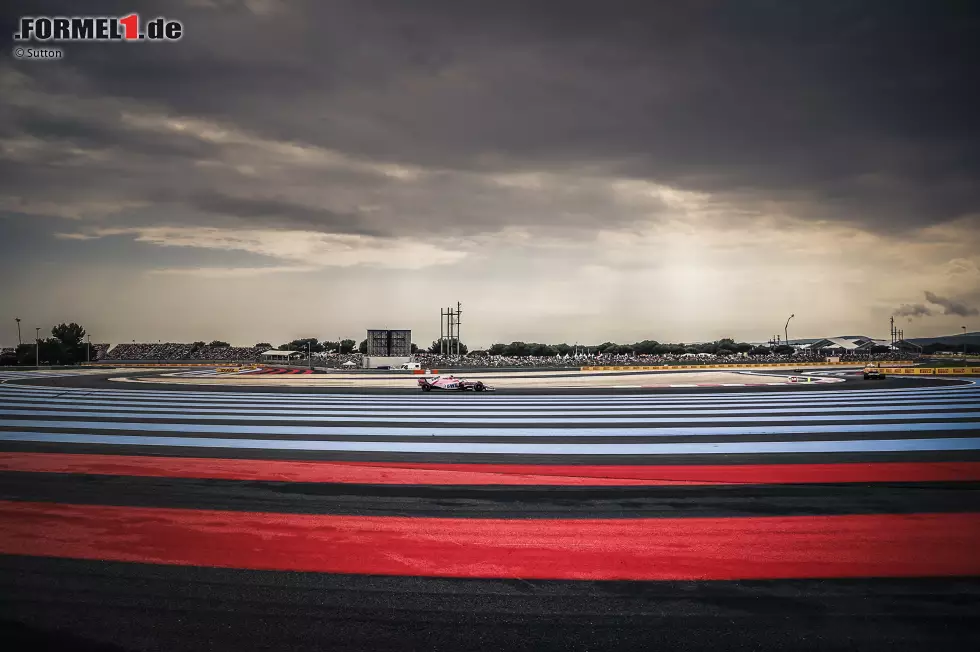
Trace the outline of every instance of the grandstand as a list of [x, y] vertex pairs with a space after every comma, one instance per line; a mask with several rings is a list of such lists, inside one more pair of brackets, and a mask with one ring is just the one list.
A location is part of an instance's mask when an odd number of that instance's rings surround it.
[[[790, 354], [769, 353], [758, 355], [690, 353], [641, 355], [629, 353], [607, 354], [600, 353], [541, 356], [523, 355], [491, 355], [485, 352], [475, 352], [461, 356], [423, 353], [415, 354], [414, 359], [425, 368], [523, 368], [599, 366], [647, 366], [688, 364], [729, 364], [750, 362], [762, 364], [795, 363], [805, 364], [825, 361], [827, 353], [833, 353], [842, 362], [858, 362], [913, 359], [917, 356], [895, 351], [869, 353], [866, 346], [853, 350], [839, 350], [823, 349], [819, 351], [798, 350]], [[259, 361], [262, 353], [270, 349], [269, 345], [246, 347], [216, 346], [180, 343], [132, 343], [117, 345], [110, 350], [107, 344], [92, 345], [92, 361], [186, 361], [190, 362], [219, 361]], [[339, 369], [352, 363], [360, 368], [363, 357], [360, 353], [340, 354], [329, 352], [313, 353], [313, 364], [318, 367]]]
[[141, 343], [119, 344], [114, 347], [105, 354], [102, 359], [106, 361], [178, 361], [182, 360], [211, 361], [219, 361], [258, 360], [259, 354], [270, 347], [245, 347], [215, 346], [169, 342], [167, 343]]
[[227, 347], [205, 346], [192, 351], [189, 356], [189, 359], [196, 360], [250, 360], [257, 359], [261, 353], [271, 347], [266, 348], [252, 347]]
[[89, 359], [94, 362], [105, 360], [110, 348], [110, 343], [90, 343]]

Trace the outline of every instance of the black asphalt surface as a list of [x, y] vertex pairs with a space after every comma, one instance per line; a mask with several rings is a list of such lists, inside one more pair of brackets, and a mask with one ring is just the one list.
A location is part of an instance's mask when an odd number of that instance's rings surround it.
[[692, 651], [743, 650], [971, 650], [980, 642], [976, 623], [980, 584], [977, 579], [901, 580], [797, 580], [734, 582], [573, 582], [510, 580], [457, 580], [246, 571], [0, 556], [1, 632], [8, 650], [158, 651], [267, 650], [567, 650], [578, 651], [666, 649]]
[[[808, 391], [833, 391], [841, 389], [841, 384], [800, 383], [783, 386], [769, 386], [678, 388], [665, 387], [645, 388], [601, 388], [498, 388], [493, 395], [575, 395], [660, 394], [675, 395], [715, 393], [724, 393]], [[12, 381], [21, 384], [41, 384], [54, 387], [120, 390], [125, 388], [146, 390], [177, 391], [187, 387], [164, 382], [154, 384], [150, 379], [165, 373], [178, 373], [182, 368], [171, 368], [166, 372], [137, 369], [119, 369], [103, 376], [66, 376], [37, 381], [22, 380]], [[415, 384], [417, 377], [406, 373], [405, 378], [407, 386], [403, 388], [319, 387], [282, 387], [263, 385], [263, 376], [255, 376], [256, 385], [238, 384], [233, 386], [197, 385], [192, 388], [196, 392], [235, 392], [319, 394], [416, 395], [421, 392]], [[948, 386], [962, 384], [961, 380], [952, 378], [922, 377], [888, 377], [878, 380], [863, 381], [860, 375], [851, 375], [845, 379], [848, 386], [881, 389], [900, 389], [914, 387]], [[782, 375], [796, 375], [813, 369], [782, 368], [771, 373]], [[137, 385], [108, 380], [112, 377], [139, 378], [141, 382]], [[461, 378], [476, 374], [468, 370], [453, 370], [446, 372]], [[670, 373], [704, 373], [704, 370], [671, 370]], [[636, 376], [636, 372], [606, 372], [610, 375]], [[753, 382], [751, 375], [745, 375], [745, 383]], [[581, 377], [581, 372], [567, 375]], [[187, 367], [186, 372], [198, 369]], [[437, 392], [431, 396], [444, 395]]]
[[485, 518], [683, 518], [860, 514], [901, 514], [980, 511], [980, 483], [805, 484], [773, 486], [767, 485], [619, 487], [542, 487], [374, 485], [109, 476], [0, 472], [0, 500], [127, 506], [311, 514]]
[[0, 595], [5, 595], [0, 629], [10, 650], [188, 650], [531, 650], [814, 650], [970, 650], [980, 642], [976, 622], [980, 583], [977, 579], [902, 580], [797, 580], [738, 582], [573, 582], [510, 580], [457, 580], [267, 572], [0, 556]]
[[[951, 578], [656, 582], [457, 579], [239, 570], [0, 555], [0, 642], [9, 650], [446, 650], [858, 650], [867, 651], [980, 649], [980, 577]], [[289, 513], [494, 518], [677, 518], [945, 512], [980, 512], [980, 484], [972, 482], [914, 482], [831, 484], [625, 487], [526, 487], [338, 484], [8, 472], [0, 472], [0, 500]], [[176, 437], [215, 435], [183, 432], [185, 426], [219, 423], [233, 431], [220, 435], [245, 440], [264, 436], [233, 429], [251, 423], [228, 407], [217, 421], [176, 413], [163, 419], [172, 432], [105, 429], [113, 423], [162, 423], [137, 412], [132, 416], [63, 416], [58, 413], [92, 405], [105, 410], [133, 405], [184, 405], [193, 413], [211, 397], [231, 401], [237, 396], [294, 394], [304, 401], [354, 393], [339, 389], [141, 385], [122, 384], [95, 377], [65, 377], [7, 383], [64, 390], [35, 395], [38, 415], [0, 418], [44, 420], [37, 432]], [[264, 450], [0, 441], [0, 452], [55, 452], [261, 459], [556, 463], [569, 464], [702, 464], [977, 460], [980, 454], [973, 450], [702, 455], [573, 455]], [[826, 409], [806, 397], [832, 397], [846, 389], [905, 390], [954, 386], [958, 380], [891, 378], [882, 381], [774, 387], [625, 390], [547, 390], [547, 396], [598, 396], [575, 409], [594, 407], [613, 417], [630, 409], [603, 401], [602, 395], [667, 398], [757, 395], [767, 403], [797, 396], [786, 422], [803, 422]], [[371, 442], [413, 443], [434, 432], [439, 442], [494, 443], [514, 441], [506, 436], [451, 435], [452, 428], [491, 425], [497, 416], [473, 417], [454, 425], [408, 416], [403, 424], [374, 421], [362, 414], [345, 421], [318, 421], [312, 410], [335, 411], [338, 405], [309, 403], [304, 426], [416, 427], [419, 435], [373, 435]], [[600, 447], [618, 443], [743, 442], [865, 440], [882, 434], [834, 431], [850, 422], [829, 419], [831, 431], [762, 436], [757, 434], [572, 437], [560, 439]], [[908, 422], [936, 422], [936, 431], [888, 432], [889, 440], [978, 437], [979, 428], [944, 432], [943, 423], [980, 423], [980, 409], [967, 405], [943, 407], [969, 416], [921, 417], [899, 398], [877, 407], [869, 400], [864, 413], [871, 430], [889, 422], [885, 415], [908, 414]], [[337, 433], [319, 435], [276, 433], [277, 441], [355, 442], [365, 438]], [[358, 391], [378, 398], [377, 409], [400, 413], [379, 394], [418, 395], [417, 389], [399, 393]], [[706, 405], [720, 416], [752, 414], [753, 408]], [[711, 426], [710, 414], [678, 417], [681, 426]], [[520, 442], [545, 445], [557, 439], [542, 434], [522, 436]], [[174, 392], [174, 397], [124, 395], [126, 390]], [[534, 390], [513, 390], [495, 395], [531, 400]], [[298, 423], [273, 419], [256, 423], [280, 430]], [[449, 406], [446, 396], [434, 396], [421, 406]], [[90, 421], [86, 427], [57, 428], [57, 422]], [[761, 420], [726, 424], [759, 428], [770, 423]], [[24, 426], [1, 425], [0, 434], [24, 430]], [[205, 398], [181, 401], [188, 391]], [[13, 399], [0, 396], [0, 408]], [[124, 370], [126, 376], [151, 374]]]

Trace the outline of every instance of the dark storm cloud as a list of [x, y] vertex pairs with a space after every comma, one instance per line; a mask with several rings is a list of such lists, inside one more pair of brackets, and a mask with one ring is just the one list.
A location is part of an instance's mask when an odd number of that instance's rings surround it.
[[282, 199], [234, 197], [215, 192], [202, 192], [187, 198], [183, 203], [201, 211], [234, 217], [247, 221], [257, 218], [274, 222], [277, 226], [310, 227], [335, 233], [379, 236], [383, 234], [375, 230], [359, 225], [357, 216], [339, 214], [326, 210], [312, 208]]
[[[66, 46], [72, 55], [57, 64], [77, 74], [79, 95], [113, 97], [233, 125], [266, 138], [312, 144], [358, 157], [445, 169], [502, 172], [588, 168], [704, 192], [746, 206], [763, 205], [797, 215], [849, 221], [883, 231], [898, 231], [980, 213], [980, 158], [974, 145], [980, 138], [980, 102], [975, 81], [980, 52], [976, 3], [895, 2], [799, 3], [764, 1], [679, 3], [503, 0], [272, 2], [144, 3], [142, 14], [161, 13], [184, 21], [186, 36], [179, 44]], [[428, 217], [416, 227], [498, 225], [508, 209], [467, 211], [465, 202], [443, 205], [431, 195], [412, 208]], [[69, 124], [22, 123], [23, 129], [37, 137], [94, 139], [136, 148], [126, 134], [73, 133]], [[5, 26], [19, 13], [77, 13], [75, 3], [32, 2], [29, 12], [4, 4]], [[525, 210], [527, 224], [563, 225], [569, 212], [550, 205], [548, 210]], [[129, 12], [129, 3], [87, 3], [85, 12]], [[43, 86], [57, 68], [36, 66], [29, 73]], [[617, 221], [597, 204], [591, 222]], [[65, 87], [60, 77], [48, 87]]]
[[972, 308], [961, 302], [941, 296], [929, 291], [925, 291], [925, 297], [928, 302], [942, 307], [944, 310], [943, 314], [947, 315], [970, 316], [980, 315], [980, 309]]
[[915, 317], [928, 316], [932, 315], [932, 311], [927, 307], [922, 304], [904, 304], [894, 311], [894, 316], [899, 317]]

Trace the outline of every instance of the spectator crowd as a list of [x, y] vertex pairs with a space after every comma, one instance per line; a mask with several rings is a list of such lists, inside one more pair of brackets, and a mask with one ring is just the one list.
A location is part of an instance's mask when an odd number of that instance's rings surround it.
[[212, 361], [223, 360], [245, 361], [256, 360], [263, 351], [268, 349], [253, 347], [235, 347], [203, 346], [191, 352], [188, 359], [195, 360], [208, 360]]
[[[461, 356], [420, 353], [414, 359], [424, 368], [489, 367], [509, 368], [538, 367], [626, 366], [692, 365], [697, 364], [744, 364], [813, 363], [826, 361], [828, 354], [798, 352], [793, 354], [738, 355], [687, 354], [636, 355], [632, 354], [568, 354], [564, 356], [511, 356], [480, 353]], [[856, 362], [912, 360], [910, 356], [896, 352], [872, 354], [848, 353], [838, 355], [841, 362]]]
[[107, 343], [92, 343], [89, 355], [90, 355], [90, 360], [94, 362], [105, 360], [111, 345]]
[[343, 368], [346, 363], [352, 363], [358, 368], [362, 366], [362, 359], [363, 357], [361, 353], [355, 353], [341, 354], [333, 352], [313, 353], [313, 361], [315, 366], [331, 369], [338, 369]]
[[240, 361], [254, 361], [259, 359], [259, 354], [271, 347], [238, 347], [203, 345], [199, 343], [169, 343], [140, 343], [118, 344], [106, 353], [103, 359], [109, 361], [164, 361], [175, 360]]
[[[599, 366], [640, 366], [757, 363], [767, 364], [824, 362], [829, 355], [837, 355], [841, 362], [854, 362], [910, 360], [910, 356], [897, 352], [869, 354], [852, 352], [842, 353], [797, 351], [793, 353], [768, 353], [760, 355], [692, 353], [675, 354], [587, 353], [544, 356], [521, 355], [492, 355], [486, 352], [476, 352], [459, 356], [418, 352], [413, 360], [428, 369], [457, 368], [541, 368]], [[110, 350], [108, 344], [92, 344], [92, 360], [121, 361], [259, 361], [261, 353], [271, 348], [267, 345], [240, 347], [177, 343], [134, 343], [117, 345]], [[363, 354], [357, 353], [318, 352], [313, 354], [313, 363], [316, 367], [338, 369], [353, 365], [359, 369], [362, 365]]]

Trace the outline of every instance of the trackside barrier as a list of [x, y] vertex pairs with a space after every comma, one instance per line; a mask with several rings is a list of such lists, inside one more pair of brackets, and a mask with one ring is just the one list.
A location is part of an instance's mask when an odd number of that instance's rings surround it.
[[80, 366], [101, 368], [114, 367], [200, 367], [211, 367], [216, 366], [212, 363], [187, 363], [183, 364], [175, 363], [121, 363], [105, 362], [103, 363], [84, 363]]
[[911, 368], [907, 367], [887, 368], [882, 367], [881, 371], [886, 374], [899, 375], [980, 375], [980, 367], [934, 368]]
[[[702, 369], [706, 370], [724, 368], [749, 369], [781, 367], [814, 367], [818, 366], [841, 367], [852, 367], [860, 365], [860, 362], [848, 363], [838, 363], [814, 362], [812, 363], [782, 363], [722, 364], [670, 365], [638, 366], [633, 365], [619, 366], [584, 366], [579, 368], [580, 371], [650, 371], [669, 370]], [[882, 365], [901, 365], [906, 363], [893, 361], [881, 362]]]

